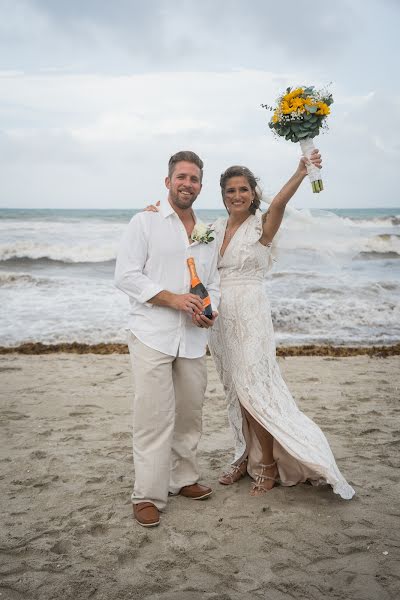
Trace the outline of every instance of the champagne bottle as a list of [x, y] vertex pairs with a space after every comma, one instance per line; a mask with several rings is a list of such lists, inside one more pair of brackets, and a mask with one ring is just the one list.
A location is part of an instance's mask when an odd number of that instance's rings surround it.
[[194, 294], [200, 297], [202, 301], [203, 305], [203, 313], [207, 318], [212, 319], [212, 309], [210, 297], [207, 290], [203, 284], [200, 280], [197, 274], [194, 259], [193, 257], [189, 257], [187, 260], [191, 278], [190, 293]]

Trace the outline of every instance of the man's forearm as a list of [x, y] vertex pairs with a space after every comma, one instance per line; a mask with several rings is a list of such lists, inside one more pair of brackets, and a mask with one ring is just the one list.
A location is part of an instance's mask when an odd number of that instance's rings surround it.
[[176, 294], [173, 293], [166, 290], [163, 290], [148, 300], [149, 303], [159, 306], [162, 306], [171, 308], [175, 308], [175, 304], [174, 302], [176, 299]]
[[181, 294], [176, 294], [166, 290], [162, 290], [147, 301], [152, 304], [159, 306], [171, 308], [177, 310], [183, 311], [190, 314], [196, 313], [200, 314], [203, 310], [203, 303], [199, 296], [197, 296], [191, 293]]

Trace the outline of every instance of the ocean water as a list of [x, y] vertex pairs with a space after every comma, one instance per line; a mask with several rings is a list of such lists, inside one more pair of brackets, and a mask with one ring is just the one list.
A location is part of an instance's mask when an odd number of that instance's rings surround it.
[[[400, 341], [400, 209], [368, 209], [296, 210], [289, 208], [277, 240], [277, 262], [265, 284], [271, 301], [277, 344], [327, 343], [351, 345], [392, 343]], [[30, 341], [53, 343], [78, 341], [89, 343], [125, 341], [128, 306], [128, 298], [113, 287], [113, 274], [119, 239], [135, 210], [24, 210], [0, 209], [0, 346], [11, 346]], [[198, 210], [202, 221], [211, 222], [226, 212], [216, 210]]]

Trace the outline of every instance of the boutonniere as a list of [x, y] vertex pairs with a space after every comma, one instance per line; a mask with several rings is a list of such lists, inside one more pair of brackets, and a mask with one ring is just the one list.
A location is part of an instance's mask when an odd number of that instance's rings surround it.
[[191, 240], [206, 244], [214, 240], [214, 230], [211, 226], [205, 225], [207, 224], [201, 222], [197, 222], [192, 232], [191, 236]]

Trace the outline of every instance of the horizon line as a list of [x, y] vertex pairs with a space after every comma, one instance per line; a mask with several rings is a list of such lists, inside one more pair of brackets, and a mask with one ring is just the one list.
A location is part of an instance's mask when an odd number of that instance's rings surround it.
[[[51, 207], [4, 207], [0, 206], [0, 210], [76, 210], [90, 210], [94, 211], [109, 210], [119, 211], [130, 210], [141, 210], [141, 207], [130, 207], [108, 208], [104, 207], [100, 208], [86, 207], [74, 208], [68, 207], [56, 207], [58, 208]], [[304, 208], [308, 209], [327, 210], [362, 210], [385, 209], [389, 210], [396, 209], [400, 210], [400, 205], [398, 206], [385, 206], [341, 207], [295, 207], [297, 211]], [[195, 210], [225, 210], [225, 207], [218, 208], [208, 207], [200, 207]]]

